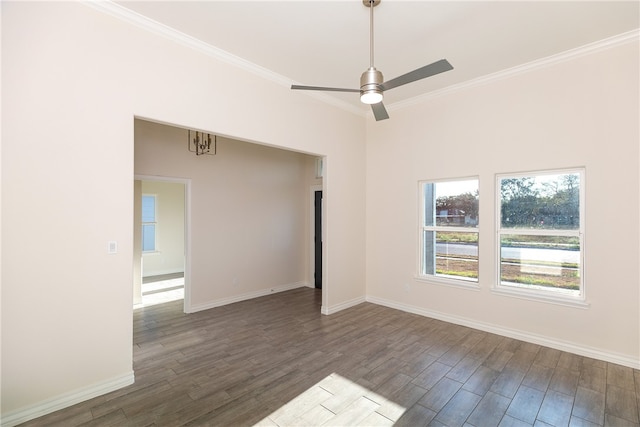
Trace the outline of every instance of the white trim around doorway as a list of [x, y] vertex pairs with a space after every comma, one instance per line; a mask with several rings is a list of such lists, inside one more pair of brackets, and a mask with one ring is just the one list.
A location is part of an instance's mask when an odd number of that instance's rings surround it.
[[148, 175], [139, 175], [135, 174], [133, 180], [162, 182], [173, 183], [179, 183], [184, 184], [185, 188], [184, 213], [185, 227], [185, 241], [184, 284], [184, 292], [183, 311], [186, 313], [193, 313], [191, 301], [191, 179], [187, 178], [172, 177]]

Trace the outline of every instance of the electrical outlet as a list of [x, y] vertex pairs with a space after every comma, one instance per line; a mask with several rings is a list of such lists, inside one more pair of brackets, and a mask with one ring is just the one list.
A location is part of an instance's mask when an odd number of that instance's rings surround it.
[[107, 248], [107, 253], [110, 254], [116, 254], [118, 250], [117, 247], [117, 241], [108, 241]]
[[411, 287], [410, 284], [406, 283], [404, 285], [404, 290], [407, 294], [408, 293], [411, 291]]

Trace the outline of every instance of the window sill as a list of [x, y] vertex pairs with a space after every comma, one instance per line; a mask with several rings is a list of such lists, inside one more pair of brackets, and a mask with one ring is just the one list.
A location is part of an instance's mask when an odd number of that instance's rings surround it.
[[580, 297], [575, 297], [549, 294], [549, 291], [538, 291], [534, 289], [522, 289], [517, 287], [501, 286], [495, 286], [490, 290], [494, 294], [528, 300], [576, 308], [585, 309], [590, 308], [590, 304]]
[[162, 252], [156, 250], [154, 251], [143, 251], [142, 254], [143, 256], [148, 255], [156, 255], [161, 253]]
[[479, 291], [480, 287], [477, 282], [468, 280], [447, 278], [435, 276], [424, 276], [418, 275], [413, 278], [417, 281], [424, 283], [432, 284], [449, 287], [460, 288], [468, 290], [472, 290]]

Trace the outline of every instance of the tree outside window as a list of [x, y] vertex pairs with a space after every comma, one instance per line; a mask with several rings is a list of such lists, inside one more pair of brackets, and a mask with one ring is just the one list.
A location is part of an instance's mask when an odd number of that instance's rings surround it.
[[584, 298], [582, 253], [583, 249], [583, 205], [582, 200], [584, 178], [582, 170], [567, 170], [569, 171], [541, 172], [507, 176], [498, 176], [499, 200], [498, 243], [499, 257], [499, 287], [576, 298]]
[[421, 204], [420, 253], [421, 262], [419, 276], [425, 278], [438, 278], [448, 280], [461, 280], [467, 282], [478, 282], [478, 226], [479, 222], [478, 207], [479, 199], [478, 180], [474, 178], [442, 181], [426, 181], [420, 183]]

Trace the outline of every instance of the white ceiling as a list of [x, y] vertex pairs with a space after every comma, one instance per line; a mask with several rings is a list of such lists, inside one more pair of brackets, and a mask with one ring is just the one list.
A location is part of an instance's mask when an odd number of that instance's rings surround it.
[[[481, 77], [635, 30], [640, 27], [640, 1], [417, 1], [383, 0], [374, 10], [375, 66], [388, 80], [445, 57], [453, 65], [454, 70], [384, 92], [386, 106], [420, 95]], [[360, 75], [369, 67], [369, 10], [360, 0], [338, 1], [321, 0], [275, 1], [117, 1], [120, 5], [287, 78], [294, 84], [358, 88]], [[330, 92], [329, 95], [368, 111], [368, 107], [359, 103], [358, 94]]]

